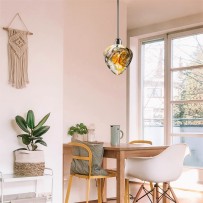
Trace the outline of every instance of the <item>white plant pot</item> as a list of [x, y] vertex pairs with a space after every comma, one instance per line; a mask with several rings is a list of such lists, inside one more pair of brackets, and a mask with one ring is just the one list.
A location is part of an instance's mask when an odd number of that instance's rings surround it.
[[14, 165], [14, 172], [16, 175], [25, 176], [40, 176], [44, 174], [45, 163], [44, 158], [44, 152], [42, 151], [33, 151], [21, 150], [17, 150], [19, 151], [14, 151], [14, 156], [15, 160]]
[[77, 134], [76, 133], [72, 135], [72, 140], [71, 138], [72, 143], [74, 141], [80, 140], [78, 141], [86, 141], [88, 140], [84, 138], [87, 138], [87, 135], [83, 135]]

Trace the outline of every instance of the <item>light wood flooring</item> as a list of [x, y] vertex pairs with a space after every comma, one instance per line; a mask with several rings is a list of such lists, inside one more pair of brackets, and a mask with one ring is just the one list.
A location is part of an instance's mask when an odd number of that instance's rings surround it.
[[[199, 192], [195, 192], [185, 191], [176, 189], [174, 190], [176, 194], [179, 201], [179, 203], [203, 203], [203, 193]], [[144, 198], [142, 199], [137, 203], [150, 203], [150, 201], [146, 198]], [[108, 200], [108, 202], [106, 203], [117, 203], [116, 200]], [[89, 201], [89, 203], [97, 203], [97, 201]], [[131, 203], [134, 201], [132, 200], [129, 202]], [[82, 203], [86, 203], [84, 202], [79, 202]], [[162, 203], [162, 201], [159, 202]], [[171, 203], [173, 203], [172, 201]]]

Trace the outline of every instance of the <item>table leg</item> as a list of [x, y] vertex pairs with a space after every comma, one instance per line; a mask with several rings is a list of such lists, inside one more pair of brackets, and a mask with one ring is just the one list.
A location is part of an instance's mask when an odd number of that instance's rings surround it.
[[[104, 182], [105, 183], [101, 186], [103, 187], [102, 190], [103, 188], [102, 192], [103, 190], [102, 195], [102, 202], [107, 202], [107, 178]], [[107, 158], [103, 158], [102, 166], [105, 170], [107, 167]]]
[[117, 203], [124, 203], [125, 191], [125, 176], [124, 172], [125, 164], [124, 154], [123, 152], [119, 152], [117, 155]]

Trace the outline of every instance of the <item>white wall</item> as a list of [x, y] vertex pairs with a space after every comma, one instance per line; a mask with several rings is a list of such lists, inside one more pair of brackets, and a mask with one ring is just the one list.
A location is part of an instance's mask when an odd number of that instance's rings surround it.
[[[51, 111], [51, 115], [47, 122], [51, 127], [44, 137], [49, 147], [40, 147], [45, 151], [46, 167], [51, 167], [54, 171], [54, 203], [62, 202], [62, 168], [63, 112], [63, 27], [63, 2], [55, 0], [0, 0], [0, 27], [7, 26], [15, 14], [19, 12], [29, 30], [35, 34], [28, 37], [29, 45], [29, 78], [30, 82], [25, 89], [16, 89], [11, 87], [8, 83], [8, 75], [7, 32], [0, 28], [0, 99], [0, 121], [1, 125], [0, 132], [0, 170], [4, 173], [9, 173], [13, 171], [13, 151], [21, 146], [16, 137], [18, 131], [14, 119], [17, 114], [24, 116], [28, 109], [33, 109], [35, 113], [37, 122], [47, 113]], [[14, 22], [13, 26], [17, 27], [22, 26], [18, 19]]]
[[[70, 140], [66, 134], [68, 127], [79, 122], [83, 122], [88, 125], [93, 124], [95, 125], [96, 133], [96, 139], [106, 142], [110, 142], [110, 124], [119, 124], [125, 133], [125, 138], [121, 141], [125, 143], [126, 135], [126, 72], [119, 76], [114, 75], [107, 67], [104, 61], [103, 52], [107, 46], [113, 44], [116, 37], [116, 1], [112, 0], [68, 0], [66, 3], [65, 30], [64, 65], [64, 142]], [[84, 190], [85, 180], [82, 185], [81, 180], [78, 182], [74, 182], [74, 187], [71, 193], [72, 198], [70, 202], [84, 200], [85, 190]], [[124, 46], [126, 43], [126, 32], [127, 28], [126, 23], [126, 6], [122, 4], [120, 18], [121, 36]], [[78, 184], [82, 192], [78, 196]], [[95, 195], [91, 195], [91, 199], [97, 196], [95, 191]], [[115, 185], [110, 188], [114, 192]]]

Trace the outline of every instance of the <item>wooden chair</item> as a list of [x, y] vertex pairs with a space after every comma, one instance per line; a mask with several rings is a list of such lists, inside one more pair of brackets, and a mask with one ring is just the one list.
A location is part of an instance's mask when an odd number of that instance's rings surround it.
[[73, 155], [72, 158], [74, 160], [80, 160], [87, 161], [88, 163], [89, 170], [89, 174], [85, 175], [77, 174], [70, 174], [66, 196], [65, 203], [68, 203], [69, 199], [72, 182], [73, 177], [75, 177], [82, 178], [87, 180], [87, 186], [86, 199], [86, 203], [88, 203], [89, 199], [90, 187], [90, 183], [91, 179], [96, 179], [98, 183], [98, 203], [102, 203], [103, 184], [104, 180], [107, 178], [116, 177], [116, 173], [113, 171], [109, 170], [109, 172], [107, 169], [108, 174], [106, 176], [98, 175], [92, 175], [92, 159], [93, 155], [91, 149], [86, 145], [82, 143], [72, 142], [68, 144], [74, 147], [80, 147], [86, 150], [88, 154], [87, 156], [77, 156]]
[[[125, 203], [129, 203], [129, 196], [130, 198], [129, 189], [129, 179], [125, 179]], [[152, 141], [148, 140], [134, 140], [128, 143], [131, 144], [147, 144], [152, 145]], [[140, 188], [135, 198], [136, 200], [136, 197], [140, 195], [142, 189]], [[150, 182], [150, 188], [153, 189], [153, 184], [154, 183]]]

